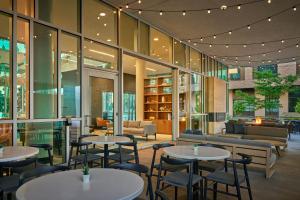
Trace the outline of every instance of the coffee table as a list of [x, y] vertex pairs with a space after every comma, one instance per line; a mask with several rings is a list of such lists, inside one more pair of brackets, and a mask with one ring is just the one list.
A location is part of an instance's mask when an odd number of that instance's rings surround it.
[[16, 193], [17, 200], [101, 200], [99, 199], [108, 200], [131, 200], [136, 198], [143, 192], [144, 186], [144, 182], [142, 178], [136, 174], [127, 171], [105, 168], [100, 169], [98, 168], [92, 168], [90, 171], [90, 183], [83, 183], [82, 178], [82, 170], [73, 170], [49, 174], [32, 180], [26, 183], [19, 188]]
[[276, 151], [279, 157], [280, 155], [281, 157], [281, 151], [280, 147], [284, 147], [286, 144], [280, 141], [272, 140], [255, 140], [255, 141], [267, 143], [271, 144], [274, 148], [275, 146]]

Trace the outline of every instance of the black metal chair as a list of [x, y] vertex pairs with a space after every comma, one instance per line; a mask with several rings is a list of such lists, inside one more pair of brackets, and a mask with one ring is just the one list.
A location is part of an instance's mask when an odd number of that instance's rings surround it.
[[[210, 173], [213, 172], [220, 170], [224, 170], [225, 166], [225, 163], [220, 161], [198, 161], [198, 168], [200, 172], [201, 177], [203, 173], [203, 171], [210, 172]], [[207, 143], [208, 144], [198, 144], [198, 146], [212, 147], [217, 148], [225, 149], [224, 147], [220, 145]]]
[[[144, 165], [139, 164], [135, 163], [121, 163], [113, 165], [112, 164], [111, 168], [125, 170], [132, 171], [138, 173], [139, 175], [144, 174], [147, 178], [147, 194], [149, 195], [149, 199], [152, 200], [154, 199], [153, 194], [153, 190], [152, 186], [151, 175], [150, 175], [148, 167], [147, 167]], [[135, 199], [138, 200], [139, 198]]]
[[53, 157], [51, 152], [53, 148], [52, 145], [48, 144], [32, 144], [29, 146], [45, 150], [46, 152], [47, 150], [48, 156], [49, 157], [38, 158], [37, 161], [38, 163], [43, 164], [51, 164], [49, 165], [53, 166]]
[[[251, 163], [252, 162], [252, 158], [251, 156], [239, 153], [238, 155], [242, 157], [241, 159], [225, 159], [225, 171], [217, 171], [210, 174], [206, 177], [205, 182], [205, 189], [204, 196], [206, 200], [207, 195], [207, 191], [208, 189], [213, 191], [214, 199], [215, 200], [217, 199], [217, 193], [221, 193], [236, 197], [240, 200], [241, 200], [241, 194], [240, 189], [243, 188], [248, 190], [248, 192], [250, 200], [253, 200], [252, 195], [249, 178], [247, 169], [247, 165]], [[237, 167], [238, 164], [243, 165], [244, 176], [243, 174], [243, 176], [239, 175], [238, 176]], [[218, 183], [226, 185], [226, 192], [218, 190]], [[236, 189], [236, 194], [228, 192], [228, 186], [235, 187]], [[232, 163], [233, 171], [233, 173], [228, 172], [228, 162]], [[207, 185], [208, 181], [212, 181], [213, 183], [213, 188], [208, 188]], [[246, 182], [246, 186], [240, 186], [245, 182]]]
[[9, 169], [8, 173], [9, 171], [10, 173], [11, 169], [18, 168], [22, 168], [30, 165], [34, 165], [34, 167], [36, 167], [36, 163], [37, 161], [35, 157], [31, 158], [29, 158], [24, 160], [18, 161], [4, 162], [0, 163], [1, 174], [0, 181], [0, 199], [3, 199], [5, 194], [7, 197], [7, 199], [12, 199], [12, 193], [16, 191], [18, 189], [19, 185], [20, 175], [16, 174], [13, 174], [9, 173], [5, 175], [7, 176], [3, 176], [3, 170], [1, 169], [5, 168]]
[[[139, 159], [137, 146], [137, 142], [135, 141], [131, 142], [121, 143], [116, 143], [119, 147], [119, 152], [122, 152], [120, 153], [116, 153], [112, 155], [109, 155], [108, 158], [110, 160], [121, 163], [126, 162], [133, 161], [137, 164], [139, 164]], [[124, 146], [133, 148], [133, 153], [129, 154], [122, 151], [122, 150]]]
[[161, 200], [169, 200], [169, 199], [165, 193], [159, 190], [158, 189], [155, 193], [160, 199]]
[[[161, 156], [160, 163], [159, 171], [158, 174], [156, 191], [161, 190], [160, 187], [160, 182], [168, 184], [166, 185], [174, 186], [175, 188], [175, 199], [177, 199], [178, 187], [185, 188], [187, 189], [187, 199], [192, 200], [193, 198], [193, 190], [193, 186], [197, 186], [194, 189], [200, 189], [200, 193], [202, 194], [203, 192], [200, 183], [203, 179], [202, 177], [196, 174], [194, 174], [194, 168], [193, 170], [195, 160], [191, 160], [177, 159]], [[169, 172], [166, 176], [162, 176], [162, 171], [164, 167], [164, 164], [179, 166], [187, 165], [189, 168], [188, 173], [179, 171], [173, 172]], [[158, 196], [156, 193], [156, 200]]]
[[[92, 148], [88, 148], [87, 153], [92, 154], [97, 154], [104, 153], [104, 150], [99, 148], [96, 148], [96, 145], [94, 144], [89, 145], [93, 147]], [[95, 134], [87, 134], [86, 135], [82, 135], [78, 138], [78, 142], [80, 143], [84, 141], [81, 141], [85, 138], [99, 136]], [[81, 149], [78, 151], [82, 154], [85, 154], [86, 152], [86, 150], [85, 149]]]
[[30, 170], [26, 171], [20, 174], [20, 185], [21, 185], [28, 181], [46, 174], [53, 173], [59, 171], [65, 171], [69, 169], [68, 167], [64, 166], [43, 166]]
[[[174, 146], [174, 144], [168, 143], [161, 143], [159, 144], [154, 144], [152, 148], [153, 148], [153, 155], [151, 164], [150, 171], [151, 176], [158, 176], [158, 175], [153, 173], [155, 168], [158, 171], [160, 167], [160, 163], [155, 163], [157, 152], [159, 150], [162, 148], [164, 148]], [[165, 176], [168, 171], [172, 172], [176, 171], [180, 171], [188, 168], [187, 166], [183, 165], [184, 166], [178, 165], [169, 165], [165, 163], [163, 166], [162, 171], [163, 169], [164, 173]]]
[[[92, 166], [94, 161], [100, 160], [100, 165], [102, 165], [103, 157], [98, 155], [88, 153], [89, 144], [90, 145], [93, 143], [85, 142], [80, 142], [73, 141], [71, 144], [70, 154], [68, 162], [68, 166], [70, 169], [72, 164], [76, 170], [77, 164], [80, 164], [91, 163]], [[82, 150], [82, 149], [86, 150], [84, 154], [80, 154], [80, 150]], [[73, 156], [74, 150], [75, 148], [76, 155]], [[74, 162], [74, 164], [71, 163]]]
[[[136, 142], [135, 137], [133, 135], [129, 134], [122, 134], [124, 135], [119, 134], [115, 136], [119, 136], [128, 137], [131, 141], [132, 142]], [[121, 147], [121, 152], [124, 153], [130, 154], [134, 153], [134, 149], [125, 148]], [[118, 153], [120, 152], [120, 148], [118, 147], [116, 148], [110, 149], [109, 152], [114, 153]]]

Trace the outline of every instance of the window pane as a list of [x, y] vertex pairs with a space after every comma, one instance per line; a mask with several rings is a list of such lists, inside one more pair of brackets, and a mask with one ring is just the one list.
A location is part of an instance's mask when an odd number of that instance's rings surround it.
[[145, 55], [149, 55], [149, 36], [150, 32], [149, 27], [147, 24], [140, 22], [140, 50], [139, 52]]
[[172, 38], [156, 30], [151, 28], [150, 31], [150, 48], [151, 56], [167, 62], [172, 62]]
[[120, 46], [129, 49], [133, 51], [137, 51], [138, 41], [137, 43], [138, 33], [138, 21], [135, 19], [122, 12], [121, 11], [120, 20]]
[[195, 50], [191, 48], [190, 49], [190, 62], [191, 70], [195, 71], [200, 72], [201, 62], [201, 58], [199, 53]]
[[35, 23], [34, 26], [34, 118], [57, 118], [57, 31], [46, 26]]
[[61, 96], [62, 116], [75, 117], [80, 117], [80, 52], [80, 38], [63, 33], [61, 37], [61, 92]]
[[92, 67], [100, 68], [105, 69], [112, 69], [116, 70], [117, 69], [118, 59], [118, 50], [114, 48], [94, 42], [93, 41], [85, 40], [84, 43], [84, 65]]
[[12, 0], [0, 0], [0, 8], [7, 9], [8, 10], [12, 10]]
[[17, 12], [18, 12], [25, 15], [29, 16], [34, 17], [34, 0], [17, 0]]
[[179, 77], [179, 119], [179, 129], [180, 133], [184, 133], [185, 130], [189, 128], [189, 120], [188, 116], [190, 111], [189, 107], [189, 103], [190, 97], [189, 99], [190, 89], [190, 76], [188, 73], [180, 72]]
[[12, 144], [12, 125], [10, 124], [0, 124], [0, 145], [9, 146], [13, 145]]
[[79, 22], [80, 24], [80, 13], [79, 0], [40, 0], [38, 5], [39, 7], [39, 19], [43, 20], [73, 31], [79, 31], [80, 29]]
[[12, 61], [11, 63], [12, 55], [12, 50], [11, 46], [12, 44], [11, 40], [12, 36], [12, 17], [0, 13], [0, 68], [0, 119], [7, 119], [11, 117], [11, 77]]
[[178, 41], [174, 41], [174, 64], [179, 65], [177, 66], [185, 67], [186, 65], [186, 49], [185, 45]]
[[94, 39], [98, 39], [102, 40], [116, 44], [117, 42], [117, 10], [106, 4], [98, 0], [85, 0], [84, 3], [84, 32], [86, 36]]
[[18, 19], [17, 22], [17, 64], [18, 62], [17, 69], [17, 117], [20, 118], [27, 119], [29, 116], [29, 47], [29, 22], [24, 20]]
[[[54, 164], [59, 164], [65, 162], [66, 148], [66, 135], [64, 122], [35, 122], [31, 123], [17, 123], [17, 145], [24, 146], [28, 146], [32, 144], [49, 144], [53, 146], [52, 152]], [[72, 121], [72, 125], [70, 128], [70, 139], [78, 139], [76, 137], [78, 130], [76, 127], [78, 123]], [[48, 152], [40, 148], [38, 156], [40, 158], [44, 158], [48, 157]], [[75, 134], [75, 138], [74, 137]]]

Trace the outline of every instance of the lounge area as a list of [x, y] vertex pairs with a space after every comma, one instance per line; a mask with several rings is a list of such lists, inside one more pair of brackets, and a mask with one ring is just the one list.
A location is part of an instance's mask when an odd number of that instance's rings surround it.
[[244, 0], [240, 1], [218, 0], [70, 0], [0, 0], [0, 200], [227, 200], [231, 199], [268, 200], [283, 200], [300, 199], [299, 183], [300, 177], [300, 51], [299, 0], [282, 1], [278, 0]]

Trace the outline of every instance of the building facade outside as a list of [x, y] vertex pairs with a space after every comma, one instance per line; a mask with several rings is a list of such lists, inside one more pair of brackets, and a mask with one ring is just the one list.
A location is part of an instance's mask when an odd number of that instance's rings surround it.
[[[233, 110], [234, 103], [240, 99], [235, 98], [235, 93], [238, 89], [252, 95], [256, 95], [254, 87], [254, 79], [253, 75], [255, 70], [270, 70], [283, 76], [292, 75], [300, 75], [300, 65], [295, 62], [291, 62], [289, 63], [284, 63], [272, 65], [263, 65], [255, 68], [251, 67], [237, 67], [229, 69], [229, 115], [235, 117], [236, 117]], [[247, 108], [245, 112], [241, 113], [238, 117], [250, 118], [261, 117], [266, 117], [279, 119], [285, 117], [289, 117], [298, 116], [295, 112], [295, 107], [296, 103], [300, 97], [300, 83], [299, 78], [294, 84], [294, 90], [285, 94], [280, 97], [279, 101], [282, 106], [281, 108], [269, 111], [267, 111], [264, 109], [256, 110], [255, 112], [254, 108]]]

